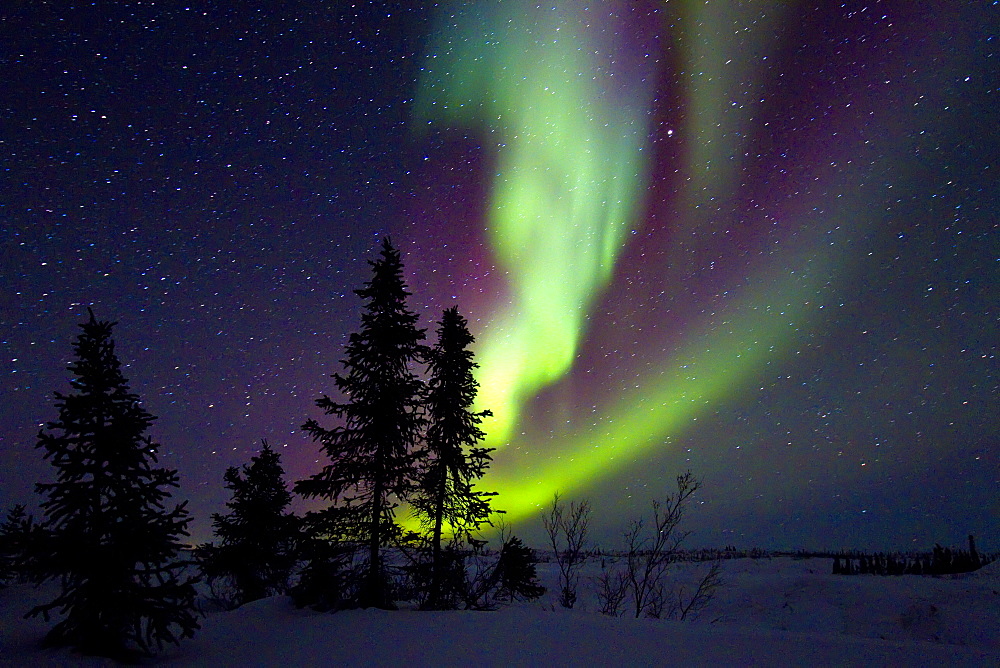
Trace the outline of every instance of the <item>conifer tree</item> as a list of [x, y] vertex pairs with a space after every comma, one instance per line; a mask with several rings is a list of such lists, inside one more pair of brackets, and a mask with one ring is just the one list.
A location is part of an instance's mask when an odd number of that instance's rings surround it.
[[297, 517], [286, 511], [292, 497], [285, 484], [279, 454], [264, 440], [260, 454], [251, 458], [251, 463], [242, 468], [230, 467], [223, 477], [233, 496], [227, 504], [230, 513], [212, 515], [215, 535], [221, 540], [219, 545], [210, 544], [199, 547], [202, 569], [213, 588], [222, 580], [233, 588], [226, 598], [232, 607], [286, 591], [290, 574], [296, 560]]
[[167, 510], [170, 488], [178, 486], [177, 471], [156, 466], [158, 445], [145, 434], [155, 417], [142, 408], [123, 375], [112, 337], [113, 323], [96, 319], [92, 311], [74, 345], [75, 359], [68, 367], [73, 374], [71, 394], [55, 393], [59, 418], [40, 431], [37, 444], [56, 469], [56, 483], [37, 483], [36, 490], [44, 496], [45, 557], [38, 565], [39, 580], [58, 579], [62, 590], [52, 602], [35, 607], [27, 615], [48, 617], [54, 609], [64, 616], [46, 636], [49, 644], [73, 646], [86, 653], [122, 658], [162, 648], [163, 643], [190, 637], [199, 626], [194, 613], [194, 579], [182, 576], [186, 562], [177, 558], [189, 519], [185, 502]]
[[416, 327], [417, 316], [409, 310], [400, 254], [385, 238], [379, 260], [370, 262], [373, 272], [371, 280], [355, 292], [364, 302], [360, 330], [350, 335], [343, 364], [346, 373], [332, 375], [344, 402], [323, 396], [315, 402], [326, 414], [338, 417], [341, 423], [328, 430], [310, 418], [302, 429], [319, 442], [330, 461], [318, 474], [296, 483], [295, 490], [306, 497], [328, 499], [334, 503], [324, 511], [330, 535], [350, 537], [367, 545], [368, 559], [365, 576], [359, 588], [358, 603], [363, 607], [394, 608], [381, 558], [381, 549], [401, 533], [395, 521], [395, 507], [409, 495], [415, 480], [416, 446], [422, 430], [421, 403], [422, 384], [411, 368], [423, 355], [424, 331]]
[[16, 504], [10, 508], [5, 519], [0, 525], [0, 585], [25, 579], [29, 575], [27, 562], [30, 557], [29, 552], [29, 543], [34, 527], [33, 518], [26, 513], [26, 506], [22, 504]]
[[498, 561], [495, 567], [496, 576], [499, 582], [499, 598], [511, 601], [516, 599], [531, 600], [539, 598], [545, 593], [545, 588], [538, 583], [536, 568], [538, 560], [534, 550], [524, 545], [520, 539], [515, 536], [511, 536], [503, 542]]
[[456, 551], [442, 551], [442, 535], [448, 530], [456, 543], [473, 540], [472, 536], [491, 514], [490, 499], [495, 493], [476, 490], [475, 484], [484, 474], [490, 463], [492, 448], [476, 447], [485, 435], [480, 426], [484, 417], [492, 415], [489, 410], [475, 413], [472, 409], [479, 386], [472, 373], [477, 366], [468, 347], [475, 341], [464, 318], [455, 306], [444, 311], [440, 323], [437, 342], [427, 355], [430, 377], [426, 403], [428, 418], [425, 458], [419, 490], [412, 503], [430, 532], [431, 558], [430, 588], [425, 608], [452, 607], [454, 603], [444, 590], [447, 573], [457, 573], [446, 561]]
[[[468, 584], [465, 594], [466, 609], [493, 609], [498, 602], [511, 602], [516, 599], [531, 600], [538, 598], [545, 593], [545, 588], [538, 583], [536, 568], [539, 559], [532, 549], [525, 546], [521, 540], [509, 533], [509, 527], [500, 516], [497, 525], [501, 547], [492, 566], [480, 571]], [[478, 553], [480, 545], [475, 543], [473, 551]]]

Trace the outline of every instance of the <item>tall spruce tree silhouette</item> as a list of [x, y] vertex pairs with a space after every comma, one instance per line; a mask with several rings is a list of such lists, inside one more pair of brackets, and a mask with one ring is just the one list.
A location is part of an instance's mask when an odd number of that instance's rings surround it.
[[422, 383], [411, 368], [423, 355], [424, 331], [416, 327], [417, 317], [406, 305], [407, 292], [399, 252], [386, 237], [378, 260], [369, 262], [374, 272], [370, 281], [354, 292], [364, 300], [360, 331], [350, 334], [343, 363], [345, 374], [333, 374], [334, 383], [346, 401], [338, 402], [325, 395], [315, 402], [327, 414], [340, 418], [340, 424], [328, 430], [310, 418], [302, 428], [318, 442], [331, 461], [318, 474], [296, 483], [295, 490], [303, 496], [330, 500], [334, 503], [325, 512], [330, 534], [367, 543], [368, 563], [357, 601], [361, 607], [395, 608], [381, 558], [381, 549], [401, 533], [395, 519], [395, 507], [408, 497], [415, 481], [416, 449], [423, 426], [421, 411]]
[[[202, 569], [215, 593], [233, 607], [268, 596], [284, 593], [287, 589], [289, 577], [297, 559], [296, 550], [298, 519], [286, 510], [292, 498], [284, 482], [280, 456], [264, 439], [260, 454], [252, 457], [249, 465], [228, 468], [224, 476], [226, 486], [233, 494], [227, 505], [231, 512], [212, 515], [214, 531], [220, 540], [220, 545], [209, 544], [198, 547]], [[216, 585], [221, 580], [232, 589], [219, 595]]]
[[58, 579], [62, 591], [53, 601], [33, 608], [27, 616], [41, 615], [47, 620], [52, 609], [65, 616], [47, 635], [48, 644], [70, 645], [86, 653], [122, 659], [150, 653], [167, 642], [177, 643], [197, 630], [194, 579], [181, 574], [186, 562], [178, 558], [189, 519], [185, 501], [169, 510], [164, 507], [179, 479], [175, 470], [156, 467], [158, 445], [145, 434], [155, 417], [143, 409], [123, 376], [112, 337], [114, 323], [96, 320], [92, 311], [74, 346], [76, 360], [70, 363], [72, 394], [55, 393], [59, 417], [39, 433], [37, 445], [57, 471], [56, 483], [38, 483], [35, 489], [46, 497], [41, 506], [45, 515], [42, 525], [45, 537], [37, 565], [39, 580]]
[[468, 347], [475, 341], [464, 318], [454, 306], [443, 312], [437, 334], [437, 342], [427, 356], [430, 377], [426, 403], [429, 422], [426, 435], [426, 452], [419, 489], [412, 502], [430, 532], [431, 556], [430, 591], [424, 607], [435, 609], [454, 606], [457, 602], [445, 586], [446, 573], [454, 573], [442, 550], [442, 535], [449, 531], [457, 542], [474, 540], [472, 536], [491, 514], [490, 498], [497, 493], [477, 490], [474, 485], [484, 474], [490, 463], [492, 448], [476, 447], [485, 435], [480, 426], [484, 418], [493, 414], [488, 410], [475, 413], [472, 409], [479, 388], [473, 374], [477, 366]]

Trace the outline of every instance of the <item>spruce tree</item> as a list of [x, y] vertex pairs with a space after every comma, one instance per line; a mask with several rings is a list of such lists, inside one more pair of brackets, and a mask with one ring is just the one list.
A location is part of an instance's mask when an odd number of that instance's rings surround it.
[[[297, 518], [286, 510], [292, 498], [285, 484], [279, 454], [264, 440], [260, 454], [251, 458], [251, 463], [242, 468], [230, 467], [223, 477], [233, 496], [227, 504], [230, 513], [212, 515], [215, 535], [221, 540], [219, 545], [210, 544], [198, 547], [202, 570], [216, 594], [232, 607], [286, 591], [290, 574], [296, 560]], [[229, 586], [230, 592], [220, 595], [216, 586], [221, 582]]]
[[495, 569], [495, 576], [499, 583], [498, 597], [502, 600], [512, 601], [516, 599], [533, 600], [542, 596], [545, 592], [545, 588], [539, 584], [536, 571], [538, 560], [534, 550], [524, 545], [520, 539], [515, 536], [511, 536], [503, 542], [498, 560]]
[[72, 394], [55, 393], [59, 418], [40, 431], [37, 446], [56, 469], [56, 482], [35, 485], [43, 496], [44, 557], [37, 564], [39, 580], [58, 579], [62, 590], [53, 601], [33, 608], [27, 616], [41, 615], [47, 620], [54, 609], [64, 616], [47, 635], [48, 644], [72, 646], [86, 653], [121, 658], [150, 653], [167, 642], [176, 643], [199, 628], [194, 611], [194, 579], [182, 575], [186, 562], [178, 558], [189, 520], [185, 502], [167, 510], [171, 487], [178, 487], [177, 471], [156, 466], [158, 445], [145, 434], [155, 417], [142, 408], [123, 375], [112, 337], [113, 322], [98, 321], [92, 311], [74, 346], [76, 360], [70, 363]]
[[475, 341], [464, 318], [454, 306], [444, 311], [439, 325], [437, 343], [428, 353], [429, 385], [426, 401], [428, 424], [426, 435], [426, 450], [419, 490], [412, 502], [428, 530], [431, 548], [430, 587], [425, 607], [432, 608], [452, 607], [456, 602], [445, 588], [449, 574], [465, 575], [448, 563], [457, 551], [443, 552], [442, 547], [443, 533], [450, 532], [454, 543], [473, 540], [472, 536], [491, 514], [490, 499], [496, 493], [477, 490], [475, 484], [484, 474], [490, 463], [492, 448], [476, 447], [485, 435], [480, 426], [484, 417], [492, 415], [490, 411], [473, 412], [478, 386], [473, 374], [478, 365], [473, 361], [473, 352], [467, 348]]
[[360, 331], [350, 334], [343, 365], [346, 373], [333, 375], [334, 383], [345, 401], [336, 401], [325, 395], [316, 401], [317, 406], [340, 420], [338, 425], [328, 429], [309, 419], [302, 429], [319, 442], [330, 461], [318, 474], [296, 483], [295, 490], [307, 498], [324, 498], [333, 503], [324, 513], [330, 535], [351, 538], [367, 545], [368, 561], [357, 599], [362, 607], [394, 608], [380, 551], [401, 533], [395, 519], [395, 507], [409, 495], [415, 479], [416, 446], [422, 430], [421, 403], [422, 384], [411, 367], [423, 356], [424, 331], [416, 327], [417, 316], [409, 310], [400, 254], [385, 238], [378, 261], [369, 261], [373, 271], [371, 280], [355, 292], [364, 302]]
[[22, 581], [30, 575], [28, 567], [29, 551], [29, 543], [34, 527], [33, 518], [26, 513], [24, 504], [16, 504], [10, 508], [5, 519], [0, 525], [0, 586], [8, 583]]

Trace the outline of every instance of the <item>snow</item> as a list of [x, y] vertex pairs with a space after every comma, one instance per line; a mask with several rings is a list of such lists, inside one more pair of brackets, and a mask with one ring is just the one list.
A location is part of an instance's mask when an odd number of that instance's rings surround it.
[[[539, 574], [549, 590], [542, 599], [489, 612], [440, 612], [359, 610], [325, 613], [295, 609], [287, 597], [275, 597], [207, 616], [195, 638], [169, 647], [148, 664], [168, 666], [443, 665], [746, 665], [1000, 665], [1000, 562], [972, 574], [941, 577], [831, 576], [831, 559], [764, 558], [724, 561], [724, 584], [703, 614], [693, 622], [608, 617], [598, 614], [590, 577], [599, 571], [599, 561], [589, 562], [581, 584], [581, 601], [573, 611], [558, 607], [555, 564], [540, 564]], [[39, 649], [39, 642], [49, 625], [41, 620], [24, 620], [21, 615], [35, 602], [49, 599], [53, 592], [19, 584], [0, 592], [0, 663], [7, 665], [113, 665], [107, 660], [80, 656], [67, 649]], [[672, 573], [676, 583], [689, 585], [706, 564], [678, 564]]]

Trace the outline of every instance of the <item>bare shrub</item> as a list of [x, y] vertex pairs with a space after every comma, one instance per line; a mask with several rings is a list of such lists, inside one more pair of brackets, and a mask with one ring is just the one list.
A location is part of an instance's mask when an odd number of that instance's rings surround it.
[[562, 503], [558, 491], [554, 496], [552, 505], [547, 516], [543, 516], [543, 524], [546, 531], [559, 568], [560, 604], [566, 608], [573, 608], [577, 599], [577, 593], [579, 581], [579, 572], [585, 561], [584, 549], [589, 528], [590, 508], [589, 501], [584, 500], [579, 503], [571, 502], [568, 509]]
[[701, 579], [691, 597], [685, 602], [683, 596], [683, 588], [678, 589], [676, 601], [676, 615], [680, 620], [695, 619], [714, 597], [717, 590], [724, 584], [721, 575], [721, 563], [717, 561], [712, 564], [709, 570]]
[[690, 471], [676, 478], [677, 490], [663, 501], [652, 501], [652, 522], [648, 526], [644, 517], [633, 520], [624, 533], [623, 565], [602, 569], [602, 574], [597, 578], [598, 596], [602, 613], [615, 616], [622, 614], [628, 600], [629, 610], [637, 618], [644, 616], [653, 618], [692, 619], [706, 607], [722, 583], [720, 566], [717, 561], [698, 583], [690, 597], [686, 597], [684, 587], [669, 589], [666, 578], [670, 565], [677, 560], [679, 548], [690, 532], [680, 530], [679, 526], [690, 497], [702, 486]]
[[610, 616], [620, 616], [628, 591], [628, 583], [624, 571], [602, 564], [601, 574], [597, 578], [597, 594], [601, 613]]
[[652, 535], [647, 537], [643, 518], [634, 519], [624, 534], [626, 557], [626, 577], [632, 604], [632, 610], [637, 618], [646, 614], [650, 616], [661, 616], [663, 605], [662, 582], [678, 548], [689, 533], [677, 530], [687, 501], [700, 487], [701, 483], [689, 472], [677, 477], [677, 492], [668, 496], [664, 502], [652, 500]]

